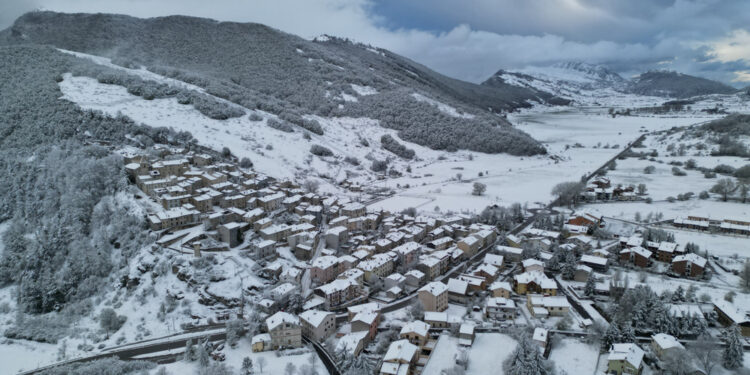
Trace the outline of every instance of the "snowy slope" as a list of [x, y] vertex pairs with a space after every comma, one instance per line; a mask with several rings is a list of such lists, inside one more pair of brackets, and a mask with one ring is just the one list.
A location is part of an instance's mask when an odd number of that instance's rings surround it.
[[545, 67], [531, 66], [522, 69], [511, 71], [500, 70], [484, 84], [491, 85], [495, 82], [502, 82], [515, 86], [531, 88], [571, 100], [574, 104], [585, 105], [624, 106], [646, 106], [663, 102], [663, 98], [629, 94], [627, 91], [628, 81], [616, 73], [600, 65], [595, 65], [578, 62], [567, 62]]
[[[294, 179], [301, 181], [307, 178], [320, 178], [326, 190], [334, 190], [335, 183], [347, 178], [364, 183], [377, 180], [377, 174], [370, 170], [371, 160], [391, 159], [389, 166], [405, 174], [410, 162], [402, 159], [380, 147], [381, 135], [389, 134], [407, 147], [415, 150], [417, 157], [429, 161], [435, 160], [444, 153], [401, 140], [395, 130], [380, 127], [378, 120], [367, 118], [303, 116], [318, 121], [325, 131], [324, 135], [309, 134], [310, 139], [306, 139], [305, 132], [298, 128], [292, 133], [283, 132], [267, 126], [268, 119], [277, 119], [276, 115], [257, 110], [251, 111], [216, 97], [215, 99], [243, 110], [248, 115], [224, 120], [216, 120], [207, 117], [191, 106], [179, 104], [175, 98], [148, 100], [131, 94], [122, 86], [99, 83], [96, 79], [65, 74], [64, 80], [59, 83], [64, 98], [86, 109], [98, 110], [111, 115], [123, 114], [138, 122], [154, 127], [169, 127], [190, 132], [201, 144], [217, 150], [227, 147], [237, 156], [250, 158], [256, 170], [279, 179]], [[130, 69], [115, 65], [108, 58], [65, 51], [82, 58], [150, 80], [191, 89], [209, 95], [201, 88], [141, 69]], [[420, 94], [414, 94], [414, 101], [426, 101], [452, 116], [466, 117], [471, 115], [460, 113], [452, 107]], [[309, 151], [313, 143], [324, 146], [335, 152], [333, 157], [314, 157]], [[355, 101], [359, 97], [373, 94], [374, 89], [366, 86], [354, 87], [357, 96], [351, 96], [348, 101]], [[345, 157], [356, 158], [360, 163], [359, 167], [344, 161]], [[259, 115], [262, 119], [255, 122], [248, 116], [252, 113]], [[368, 146], [363, 145], [362, 139], [367, 140]]]
[[501, 70], [482, 84], [492, 86], [503, 84], [527, 88], [549, 93], [562, 98], [571, 100], [573, 105], [598, 105], [610, 107], [639, 107], [660, 105], [669, 98], [684, 98], [699, 95], [720, 96], [731, 101], [738, 96], [720, 83], [697, 77], [670, 72], [648, 72], [632, 80], [624, 78], [615, 72], [602, 65], [595, 65], [582, 62], [564, 62], [548, 66], [531, 66], [511, 71]]

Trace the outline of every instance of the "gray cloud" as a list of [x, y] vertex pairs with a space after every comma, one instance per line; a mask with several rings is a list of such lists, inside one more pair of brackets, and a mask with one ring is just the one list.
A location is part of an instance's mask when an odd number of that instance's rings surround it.
[[448, 0], [384, 0], [377, 2], [366, 0], [280, 0], [272, 1], [200, 0], [35, 0], [36, 2], [2, 0], [0, 15], [21, 13], [38, 5], [47, 9], [68, 12], [101, 12], [122, 13], [142, 17], [182, 14], [239, 22], [258, 22], [308, 38], [327, 33], [386, 48], [422, 63], [442, 73], [465, 80], [480, 82], [501, 68], [508, 69], [572, 60], [606, 64], [626, 75], [653, 68], [667, 68], [733, 83], [740, 76], [747, 80], [750, 69], [750, 45], [743, 45], [750, 21], [750, 7], [745, 0], [523, 0], [465, 0], [460, 5]]

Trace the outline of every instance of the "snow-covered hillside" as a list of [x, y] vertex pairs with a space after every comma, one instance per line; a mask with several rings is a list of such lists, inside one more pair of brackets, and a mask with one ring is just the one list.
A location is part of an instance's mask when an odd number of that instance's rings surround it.
[[581, 62], [567, 62], [545, 67], [531, 66], [522, 69], [509, 71], [501, 70], [491, 79], [501, 80], [508, 84], [523, 87], [527, 87], [546, 92], [571, 100], [574, 104], [585, 105], [624, 106], [647, 106], [656, 105], [663, 102], [663, 98], [635, 95], [627, 93], [628, 81], [616, 73], [600, 65], [594, 65]]
[[[98, 110], [111, 115], [125, 115], [140, 123], [155, 127], [166, 127], [189, 132], [203, 145], [219, 150], [227, 146], [237, 157], [249, 157], [257, 171], [276, 178], [302, 181], [308, 178], [319, 179], [323, 184], [324, 190], [342, 192], [334, 186], [346, 178], [367, 185], [375, 182], [380, 174], [369, 169], [373, 160], [389, 160], [389, 169], [408, 175], [412, 160], [405, 160], [382, 148], [380, 142], [382, 136], [388, 134], [410, 149], [415, 150], [417, 158], [425, 162], [433, 162], [446, 153], [401, 140], [395, 130], [380, 127], [378, 120], [367, 118], [304, 116], [321, 124], [325, 134], [319, 135], [295, 128], [293, 132], [284, 132], [268, 125], [269, 120], [278, 119], [276, 115], [258, 110], [252, 111], [216, 97], [216, 100], [241, 109], [247, 115], [223, 120], [210, 119], [191, 106], [181, 104], [174, 98], [147, 100], [129, 93], [125, 87], [100, 83], [96, 79], [65, 74], [59, 85], [64, 99], [75, 103], [85, 109]], [[190, 89], [211, 96], [201, 88], [153, 73], [144, 69], [128, 69], [111, 63], [110, 59], [86, 54], [63, 51], [105, 66], [123, 71], [149, 80]], [[454, 108], [415, 92], [413, 100], [427, 102], [454, 116], [463, 118], [470, 115], [460, 113]], [[315, 143], [331, 150], [334, 155], [322, 157], [311, 155], [310, 149]], [[372, 88], [357, 87], [357, 96], [372, 95]]]
[[[700, 78], [679, 74], [648, 72], [632, 80], [623, 77], [605, 66], [578, 62], [563, 62], [548, 66], [531, 66], [514, 70], [500, 70], [483, 84], [491, 85], [501, 82], [505, 84], [542, 91], [571, 101], [573, 105], [619, 107], [644, 107], [660, 105], [669, 98], [686, 98], [702, 92], [702, 87], [715, 95], [719, 95], [730, 100], [737, 95], [723, 88], [721, 84]], [[659, 74], [660, 80], [642, 78]], [[705, 85], [696, 88], [696, 81]], [[662, 87], [667, 85], [669, 89]]]

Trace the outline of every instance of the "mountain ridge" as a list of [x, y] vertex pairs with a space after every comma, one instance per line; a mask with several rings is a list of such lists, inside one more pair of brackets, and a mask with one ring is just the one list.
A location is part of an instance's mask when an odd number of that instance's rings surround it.
[[[351, 43], [338, 38], [310, 41], [259, 24], [224, 22], [195, 17], [173, 16], [142, 19], [128, 16], [105, 14], [68, 14], [43, 11], [26, 13], [0, 35], [3, 44], [34, 43], [111, 58], [121, 64], [143, 66], [160, 74], [200, 86], [211, 94], [251, 109], [260, 109], [276, 114], [291, 112], [290, 119], [305, 115], [369, 117], [379, 120], [382, 126], [398, 130], [403, 139], [436, 149], [464, 149], [492, 153], [505, 152], [516, 155], [532, 155], [546, 152], [540, 144], [496, 114], [532, 106], [529, 102], [547, 103], [556, 101], [552, 95], [518, 87], [491, 88], [446, 77], [406, 58], [381, 49], [373, 52], [365, 46]], [[472, 115], [462, 118], [441, 112], [433, 106], [413, 99], [414, 92]], [[362, 95], [355, 87], [365, 87], [374, 94]]]

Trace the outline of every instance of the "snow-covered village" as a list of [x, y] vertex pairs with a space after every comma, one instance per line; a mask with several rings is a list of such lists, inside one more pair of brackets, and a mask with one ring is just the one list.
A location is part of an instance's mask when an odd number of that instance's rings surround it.
[[[718, 60], [728, 48], [739, 48], [746, 23], [717, 42], [695, 41], [687, 56], [654, 45], [644, 60], [579, 56], [607, 41], [562, 47], [551, 60], [493, 60], [481, 79], [444, 67], [464, 62], [448, 44], [440, 64], [387, 38], [362, 39], [314, 26], [314, 38], [262, 12], [248, 19], [223, 16], [223, 0], [215, 13], [166, 0], [158, 2], [165, 14], [140, 3], [109, 0], [80, 8], [39, 0], [51, 9], [8, 8], [14, 19], [0, 18], [0, 192], [0, 374], [217, 375], [486, 375], [713, 375], [750, 374], [750, 91], [748, 71], [733, 70], [750, 59]], [[299, 4], [300, 9], [342, 25], [341, 9], [388, 13], [373, 3], [337, 7], [325, 1]], [[704, 17], [707, 8], [686, 11], [677, 4], [652, 9], [668, 19], [678, 6], [681, 20]], [[710, 10], [723, 18], [750, 8], [741, 3]], [[623, 10], [575, 2], [580, 7], [612, 16]], [[430, 44], [450, 43], [428, 30], [409, 29], [435, 38]], [[465, 40], [466, 59], [483, 60], [486, 52], [474, 54]], [[501, 41], [481, 45], [504, 51]]]

